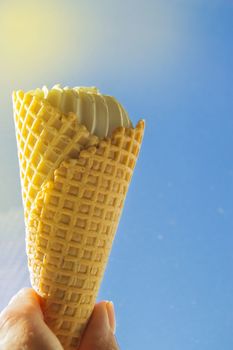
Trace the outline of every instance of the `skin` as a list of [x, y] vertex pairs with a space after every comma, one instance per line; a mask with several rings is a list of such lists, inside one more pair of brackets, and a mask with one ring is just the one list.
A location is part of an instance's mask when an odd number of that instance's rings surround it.
[[[0, 350], [64, 350], [57, 338], [47, 326], [44, 321], [43, 314], [40, 307], [40, 300], [37, 294], [31, 288], [27, 288], [22, 290], [12, 298], [9, 304], [0, 314]], [[87, 327], [82, 338], [80, 346], [78, 350], [119, 350], [114, 334], [116, 325], [113, 304], [109, 302], [103, 301], [96, 304]]]

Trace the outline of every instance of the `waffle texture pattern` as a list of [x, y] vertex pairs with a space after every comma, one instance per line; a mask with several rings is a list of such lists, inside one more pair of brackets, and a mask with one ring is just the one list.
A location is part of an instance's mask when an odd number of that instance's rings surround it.
[[26, 230], [26, 246], [31, 282], [33, 287], [41, 297], [45, 316], [45, 320], [67, 350], [77, 349], [81, 336], [93, 309], [106, 266], [130, 182], [140, 149], [144, 131], [144, 122], [140, 121], [135, 128], [117, 128], [110, 138], [101, 140], [88, 132], [84, 125], [78, 123], [76, 115], [72, 113], [65, 115], [46, 101], [29, 93], [18, 91], [13, 94], [14, 114], [19, 161]]

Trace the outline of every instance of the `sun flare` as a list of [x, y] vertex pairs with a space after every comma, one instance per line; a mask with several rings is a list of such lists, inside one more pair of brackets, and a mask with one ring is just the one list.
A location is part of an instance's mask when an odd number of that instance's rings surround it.
[[53, 1], [49, 3], [37, 2], [29, 1], [17, 2], [8, 1], [4, 6], [0, 5], [0, 36], [1, 60], [5, 69], [12, 73], [16, 72], [22, 68], [37, 68], [41, 65], [51, 65], [56, 56], [65, 50], [67, 41], [68, 31], [67, 26], [65, 26], [67, 19], [65, 14]]

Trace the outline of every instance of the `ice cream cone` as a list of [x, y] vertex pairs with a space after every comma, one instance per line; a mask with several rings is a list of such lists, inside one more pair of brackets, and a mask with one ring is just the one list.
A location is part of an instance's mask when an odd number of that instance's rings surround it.
[[14, 113], [19, 160], [26, 229], [26, 244], [31, 282], [33, 287], [41, 297], [46, 322], [57, 336], [65, 349], [77, 349], [81, 335], [92, 312], [111, 249], [131, 178], [139, 152], [144, 132], [144, 122], [140, 121], [135, 128], [118, 127], [109, 138], [101, 139], [91, 134], [84, 125], [78, 123], [76, 116], [72, 113], [66, 115], [39, 96], [19, 91], [13, 94]]

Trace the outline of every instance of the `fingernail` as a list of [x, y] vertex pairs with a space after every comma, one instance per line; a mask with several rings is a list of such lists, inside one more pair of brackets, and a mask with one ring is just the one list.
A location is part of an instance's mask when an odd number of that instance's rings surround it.
[[110, 329], [112, 330], [113, 334], [115, 334], [116, 330], [116, 322], [114, 306], [113, 302], [109, 301], [106, 303], [106, 307], [108, 315]]

